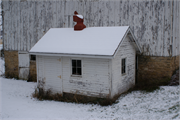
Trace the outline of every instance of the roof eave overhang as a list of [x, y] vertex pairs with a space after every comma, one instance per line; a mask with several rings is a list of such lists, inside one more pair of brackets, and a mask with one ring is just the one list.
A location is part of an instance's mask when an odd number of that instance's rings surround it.
[[[128, 32], [130, 32], [131, 33], [131, 36], [129, 36], [129, 37], [131, 41], [134, 41], [136, 46], [136, 45], [139, 53], [142, 53], [142, 51], [141, 48], [139, 44], [137, 41], [136, 37], [134, 36], [134, 34], [132, 33], [132, 31], [129, 26]], [[131, 37], [132, 36], [132, 37]]]
[[117, 52], [119, 49], [121, 45], [121, 44], [127, 35], [130, 30], [130, 28], [129, 26], [125, 33], [123, 37], [115, 51], [113, 55], [113, 58], [116, 56]]
[[75, 54], [61, 53], [51, 53], [37, 52], [29, 52], [29, 54], [34, 55], [38, 55], [42, 56], [40, 55], [45, 56], [52, 56], [67, 57], [74, 57], [89, 58], [98, 58], [109, 59], [113, 59], [113, 55], [95, 55], [81, 54]]
[[137, 51], [135, 52], [140, 53], [142, 53], [142, 51], [139, 44], [138, 43], [135, 37], [130, 28], [131, 27], [129, 27], [123, 37], [121, 41], [118, 46], [113, 55], [113, 58], [116, 56], [117, 52], [119, 49], [123, 40], [124, 40], [127, 35], [128, 37], [128, 33], [130, 33], [132, 35], [132, 39], [130, 40], [134, 41], [135, 45], [136, 45]]

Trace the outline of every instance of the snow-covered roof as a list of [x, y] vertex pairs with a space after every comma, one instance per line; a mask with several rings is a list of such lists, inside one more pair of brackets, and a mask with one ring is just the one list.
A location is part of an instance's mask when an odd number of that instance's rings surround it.
[[75, 32], [73, 28], [52, 28], [34, 45], [30, 51], [31, 54], [40, 53], [53, 54], [51, 53], [59, 54], [86, 55], [93, 55], [98, 56], [96, 55], [105, 56], [113, 56], [120, 43], [124, 36], [127, 32], [129, 28], [129, 26], [122, 26], [120, 27], [92, 27], [86, 28], [81, 31], [76, 31]]

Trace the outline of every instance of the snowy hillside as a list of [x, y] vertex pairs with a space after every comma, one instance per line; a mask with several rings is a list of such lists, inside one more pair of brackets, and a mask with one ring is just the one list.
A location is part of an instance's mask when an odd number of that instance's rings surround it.
[[[128, 95], [122, 95], [117, 101], [117, 103], [110, 106], [103, 107], [98, 105], [88, 104], [79, 104], [62, 102], [50, 101], [40, 101], [33, 98], [31, 96], [37, 83], [32, 83], [21, 80], [9, 79], [4, 78], [0, 77], [0, 119], [7, 120], [110, 120], [114, 119], [119, 120], [125, 120], [129, 119], [140, 120], [159, 120], [180, 119], [179, 112], [179, 86], [163, 86], [159, 88], [161, 89], [154, 92], [148, 93], [139, 91], [135, 91], [127, 94]], [[4, 60], [0, 58], [0, 70], [4, 72]]]

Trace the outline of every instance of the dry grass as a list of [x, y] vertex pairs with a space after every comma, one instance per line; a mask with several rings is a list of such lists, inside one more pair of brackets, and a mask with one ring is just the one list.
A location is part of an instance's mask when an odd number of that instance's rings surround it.
[[115, 102], [118, 97], [116, 97], [112, 99], [102, 98], [92, 97], [80, 95], [68, 93], [63, 93], [63, 97], [61, 94], [57, 93], [53, 94], [51, 90], [50, 89], [46, 90], [44, 88], [45, 82], [43, 81], [39, 81], [37, 87], [35, 89], [34, 93], [32, 95], [33, 97], [38, 99], [41, 100], [52, 100], [66, 102], [82, 103], [85, 104], [90, 103], [94, 104], [98, 104], [102, 106], [106, 106], [111, 105]]

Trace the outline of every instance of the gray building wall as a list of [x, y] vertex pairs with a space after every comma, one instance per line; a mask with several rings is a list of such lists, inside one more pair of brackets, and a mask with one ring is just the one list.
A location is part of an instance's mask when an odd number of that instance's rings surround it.
[[142, 49], [143, 55], [158, 56], [175, 56], [179, 54], [179, 43], [180, 39], [179, 35], [180, 7], [179, 9], [180, 3], [178, 0], [113, 0], [115, 1], [109, 0], [59, 0], [55, 1], [45, 0], [36, 1], [32, 0], [15, 0], [11, 1], [7, 0], [2, 0], [3, 6], [3, 11], [4, 49], [9, 51], [13, 50], [18, 51], [29, 51], [34, 44], [51, 28], [73, 27], [73, 15], [74, 11], [76, 11], [84, 16], [84, 22], [87, 27], [102, 26], [130, 26]]

